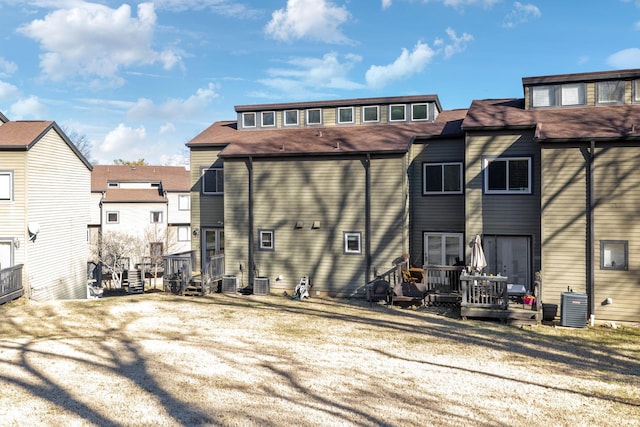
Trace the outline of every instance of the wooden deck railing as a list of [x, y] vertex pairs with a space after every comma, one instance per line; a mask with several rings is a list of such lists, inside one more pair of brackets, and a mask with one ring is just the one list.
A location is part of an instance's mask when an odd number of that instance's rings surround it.
[[194, 255], [194, 251], [187, 251], [187, 252], [165, 255], [163, 258], [164, 265], [163, 286], [165, 292], [171, 292], [175, 294], [182, 294], [190, 282], [193, 276]]
[[23, 263], [18, 265], [6, 268], [0, 270], [0, 304], [16, 299], [24, 294], [24, 290], [22, 284], [22, 275]]
[[431, 265], [425, 265], [423, 268], [423, 282], [425, 283], [427, 292], [460, 293], [461, 291], [461, 286], [460, 277], [465, 267], [461, 266]]
[[460, 276], [461, 288], [461, 308], [468, 307], [506, 310], [509, 302], [508, 298], [507, 277], [496, 276], [470, 275], [463, 274]]

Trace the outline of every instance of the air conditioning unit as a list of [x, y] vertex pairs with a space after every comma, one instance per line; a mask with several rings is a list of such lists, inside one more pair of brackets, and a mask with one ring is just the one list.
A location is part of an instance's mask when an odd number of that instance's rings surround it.
[[583, 293], [569, 292], [564, 292], [561, 296], [561, 315], [560, 326], [583, 328], [587, 326], [588, 308], [588, 303], [587, 294]]
[[256, 295], [269, 295], [270, 291], [270, 285], [269, 278], [267, 277], [255, 277], [254, 280], [253, 289], [253, 293]]
[[224, 293], [235, 293], [237, 290], [237, 280], [236, 276], [232, 275], [223, 275], [222, 280], [221, 292]]

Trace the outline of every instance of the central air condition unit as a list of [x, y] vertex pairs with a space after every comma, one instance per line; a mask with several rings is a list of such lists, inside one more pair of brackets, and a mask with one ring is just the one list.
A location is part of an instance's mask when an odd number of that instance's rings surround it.
[[269, 278], [267, 277], [255, 277], [254, 279], [253, 292], [256, 295], [268, 295], [270, 292]]
[[237, 290], [237, 281], [236, 276], [232, 275], [225, 275], [222, 277], [222, 281], [221, 292], [224, 293], [235, 293]]
[[587, 326], [588, 301], [587, 294], [583, 293], [565, 292], [561, 294], [561, 317], [560, 326], [583, 328]]

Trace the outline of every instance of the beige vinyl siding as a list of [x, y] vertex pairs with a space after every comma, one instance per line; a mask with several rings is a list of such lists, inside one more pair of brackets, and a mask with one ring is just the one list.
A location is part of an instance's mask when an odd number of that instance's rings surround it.
[[423, 232], [430, 232], [464, 233], [465, 225], [464, 182], [463, 180], [463, 194], [423, 195], [423, 163], [461, 162], [462, 166], [462, 171], [464, 175], [464, 139], [456, 140], [430, 140], [423, 143], [415, 143], [411, 149], [412, 161], [409, 169], [410, 223], [411, 230], [410, 239], [411, 244], [410, 257], [413, 264], [422, 266], [424, 259], [424, 243]]
[[[538, 143], [533, 141], [533, 130], [520, 132], [501, 131], [469, 132], [466, 139], [466, 163], [465, 168], [466, 196], [465, 201], [466, 233], [467, 237], [477, 234], [523, 236], [530, 236], [532, 244], [532, 273], [540, 269], [540, 203], [541, 199], [540, 172], [540, 148]], [[483, 159], [488, 156], [511, 157], [531, 157], [531, 181], [532, 194], [484, 194], [484, 184]], [[466, 260], [470, 258], [470, 249], [467, 248]]]
[[[191, 147], [190, 151], [191, 201], [191, 230], [199, 229], [204, 226], [219, 226], [219, 224], [224, 222], [224, 195], [202, 195], [202, 182], [201, 180], [202, 168], [223, 167], [223, 161], [218, 156], [223, 147]], [[196, 263], [195, 271], [200, 270], [200, 260], [201, 256], [200, 241], [202, 234], [199, 232], [198, 236], [192, 236], [191, 241], [191, 249], [195, 251]], [[227, 174], [225, 169], [224, 176], [224, 182], [225, 192], [233, 191], [227, 187]]]
[[13, 202], [0, 202], [0, 238], [7, 239], [18, 239], [20, 242], [20, 248], [13, 248], [14, 257], [13, 264], [24, 264], [26, 255], [26, 220], [27, 196], [25, 185], [26, 185], [26, 152], [22, 151], [2, 151], [0, 154], [0, 170], [13, 172]]
[[392, 267], [392, 261], [408, 251], [408, 183], [406, 171], [408, 160], [407, 155], [399, 155], [395, 157], [372, 158], [371, 165], [371, 268], [381, 273], [388, 270]]
[[542, 203], [542, 255], [543, 303], [560, 304], [561, 293], [567, 291], [567, 286], [578, 292], [586, 292], [586, 242], [587, 236], [586, 199], [586, 161], [580, 148], [559, 144], [548, 144], [542, 149], [543, 163], [542, 173], [544, 181]]
[[29, 150], [27, 179], [28, 191], [28, 222], [39, 222], [40, 232], [34, 241], [27, 244], [28, 260], [25, 266], [32, 298], [37, 300], [48, 299], [67, 299], [86, 298], [86, 272], [88, 257], [87, 226], [90, 219], [91, 188], [90, 173], [88, 169], [56, 132], [52, 129]]
[[[640, 146], [605, 144], [597, 146], [594, 174], [596, 208], [595, 209], [595, 234], [594, 238], [595, 268], [595, 293], [594, 297], [596, 318], [609, 320], [637, 322], [640, 320], [640, 250], [640, 222], [636, 221], [640, 204], [640, 176], [637, 170], [640, 159]], [[616, 270], [600, 270], [600, 240], [620, 240], [628, 242], [629, 266], [628, 271]], [[607, 298], [612, 298], [614, 304], [608, 305], [600, 304]]]
[[[249, 221], [249, 203], [248, 188], [249, 176], [248, 162], [243, 159], [230, 159], [224, 161], [225, 177], [225, 192], [234, 196], [224, 198], [224, 209], [229, 220], [224, 224], [225, 242], [225, 273], [229, 275], [236, 275], [240, 284], [241, 279], [244, 285], [248, 284], [249, 275], [247, 267], [249, 262], [249, 237], [248, 233]], [[202, 256], [199, 249], [195, 251], [198, 259]], [[199, 240], [200, 239], [192, 236], [192, 248], [194, 241]], [[244, 272], [239, 271], [242, 263]]]

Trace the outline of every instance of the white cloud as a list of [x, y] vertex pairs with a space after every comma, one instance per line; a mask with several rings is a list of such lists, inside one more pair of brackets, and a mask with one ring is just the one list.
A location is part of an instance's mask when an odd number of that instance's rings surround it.
[[105, 137], [103, 142], [99, 145], [98, 149], [101, 154], [114, 156], [128, 160], [133, 160], [137, 159], [135, 155], [131, 158], [125, 157], [132, 147], [137, 147], [146, 140], [146, 129], [142, 126], [136, 128], [128, 127], [121, 123], [117, 127], [109, 132]]
[[171, 133], [175, 132], [176, 128], [174, 124], [170, 122], [169, 122], [167, 123], [166, 123], [160, 127], [160, 134]]
[[345, 7], [339, 7], [326, 0], [288, 0], [286, 9], [280, 9], [273, 12], [271, 21], [265, 27], [266, 34], [276, 39], [286, 41], [304, 38], [309, 38], [328, 43], [339, 44], [352, 43], [340, 30], [340, 26], [349, 20], [351, 15]]
[[[486, 8], [489, 8], [502, 0], [443, 0], [444, 5], [453, 7], [458, 8], [467, 5], [474, 5], [478, 4]], [[423, 0], [424, 3], [428, 2], [428, 0]]]
[[540, 17], [541, 15], [540, 9], [536, 6], [532, 4], [523, 4], [519, 2], [515, 2], [513, 8], [507, 15], [502, 25], [507, 28], [513, 28], [519, 25], [527, 22], [532, 19]]
[[640, 48], [630, 48], [621, 50], [611, 55], [607, 58], [607, 64], [612, 67], [620, 69], [631, 68], [640, 68]]
[[10, 101], [15, 99], [19, 97], [21, 93], [19, 89], [15, 86], [11, 84], [4, 82], [0, 80], [0, 101]]
[[180, 118], [191, 117], [200, 113], [209, 105], [212, 100], [218, 96], [215, 85], [212, 82], [207, 87], [197, 89], [196, 93], [185, 99], [170, 99], [161, 104], [156, 105], [151, 99], [141, 98], [134, 104], [129, 106], [127, 117], [133, 119], [175, 120]]
[[196, 10], [209, 10], [220, 15], [238, 18], [245, 18], [254, 17], [260, 14], [258, 10], [249, 7], [235, 0], [155, 0], [154, 4], [158, 10], [168, 10], [174, 12], [180, 12]]
[[[451, 28], [447, 28], [446, 32], [450, 39], [452, 43], [444, 45], [444, 55], [445, 59], [449, 58], [453, 55], [461, 52], [465, 50], [467, 43], [473, 40], [473, 36], [467, 33], [463, 33], [462, 36], [458, 37], [455, 31]], [[444, 42], [441, 43], [444, 44]]]
[[48, 115], [48, 110], [45, 105], [41, 103], [38, 97], [34, 96], [28, 96], [30, 97], [20, 99], [10, 106], [9, 112], [12, 120], [33, 119], [41, 119]]
[[13, 74], [17, 71], [18, 67], [17, 66], [14, 62], [6, 60], [5, 58], [1, 57], [0, 58], [0, 77], [4, 77], [9, 76]]
[[382, 8], [385, 9], [390, 8], [392, 4], [392, 0], [382, 0]]
[[166, 155], [168, 154], [162, 154], [160, 157], [160, 165], [167, 166], [188, 166], [190, 161], [188, 155], [180, 154]]
[[320, 58], [294, 58], [286, 62], [291, 68], [272, 68], [268, 70], [269, 78], [259, 81], [263, 84], [274, 89], [299, 97], [319, 89], [335, 89], [348, 90], [362, 88], [361, 84], [349, 80], [347, 76], [349, 71], [362, 60], [360, 56], [349, 54], [340, 58], [337, 53], [331, 52]]
[[389, 81], [396, 80], [415, 74], [423, 70], [435, 55], [435, 51], [426, 44], [419, 41], [411, 52], [403, 48], [399, 57], [391, 64], [384, 66], [371, 66], [366, 72], [365, 77], [368, 85], [375, 88], [380, 88], [385, 86]]
[[114, 84], [121, 84], [123, 80], [116, 75], [122, 67], [160, 63], [167, 70], [182, 62], [178, 52], [167, 50], [159, 53], [152, 48], [153, 35], [156, 24], [156, 15], [153, 3], [142, 3], [137, 6], [137, 17], [132, 17], [130, 6], [125, 4], [116, 9], [93, 3], [83, 2], [73, 2], [68, 8], [55, 10], [41, 19], [34, 20], [18, 29], [20, 33], [39, 42], [44, 53], [40, 55], [40, 66], [44, 75], [51, 80], [60, 81], [70, 76], [79, 75], [89, 79], [93, 78], [110, 81]]

